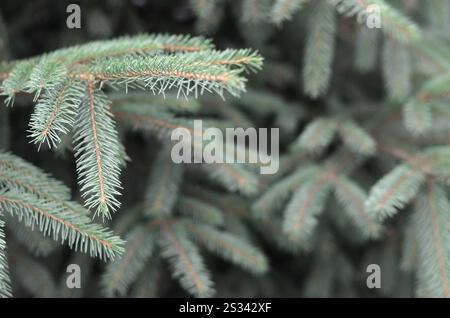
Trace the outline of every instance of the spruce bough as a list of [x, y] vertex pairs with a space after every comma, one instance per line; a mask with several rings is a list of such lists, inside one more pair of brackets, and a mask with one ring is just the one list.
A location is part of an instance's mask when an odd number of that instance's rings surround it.
[[163, 94], [168, 90], [176, 91], [177, 96], [199, 95], [206, 91], [216, 93], [222, 96], [225, 91], [236, 96], [245, 90], [245, 79], [242, 75], [243, 71], [260, 69], [262, 62], [261, 56], [251, 50], [215, 50], [211, 42], [201, 37], [161, 35], [141, 35], [132, 37], [124, 37], [113, 40], [95, 42], [60, 50], [34, 58], [3, 65], [1, 77], [3, 81], [0, 93], [5, 96], [7, 105], [13, 105], [16, 94], [22, 92], [34, 94], [36, 105], [30, 123], [29, 135], [33, 142], [39, 146], [45, 143], [50, 147], [57, 147], [63, 135], [73, 131], [73, 140], [79, 183], [86, 206], [102, 217], [107, 218], [121, 206], [118, 198], [121, 189], [120, 172], [126, 156], [119, 140], [114, 116], [110, 108], [110, 101], [102, 89], [106, 86], [124, 89], [137, 88], [147, 90], [154, 94]]
[[[143, 89], [150, 95], [171, 95], [167, 108], [174, 104], [183, 105], [177, 99], [192, 95], [197, 97], [205, 92], [215, 93], [223, 97], [225, 92], [238, 97], [245, 89], [246, 79], [242, 72], [260, 70], [263, 58], [256, 52], [249, 50], [216, 50], [210, 41], [201, 37], [163, 35], [138, 35], [91, 43], [58, 50], [44, 55], [23, 60], [2, 63], [0, 68], [1, 92], [7, 106], [12, 106], [18, 93], [32, 94], [35, 107], [29, 125], [28, 135], [33, 143], [39, 147], [57, 148], [68, 135], [72, 140], [79, 185], [85, 207], [71, 200], [69, 189], [36, 167], [9, 153], [0, 152], [0, 296], [11, 296], [3, 227], [7, 215], [16, 218], [27, 227], [41, 231], [44, 235], [67, 244], [72, 249], [105, 259], [113, 260], [115, 256], [123, 254], [125, 241], [114, 235], [108, 228], [91, 220], [97, 216], [107, 219], [120, 207], [119, 197], [121, 193], [120, 173], [128, 158], [120, 141], [116, 125], [115, 113], [111, 106], [108, 87], [126, 92], [131, 89]], [[209, 278], [201, 276], [206, 286], [191, 283], [193, 272], [184, 272], [183, 263], [194, 268], [202, 264], [197, 248], [188, 238], [182, 226], [169, 221], [156, 221], [166, 232], [161, 234], [162, 255], [168, 258], [183, 286], [199, 296], [211, 295]], [[131, 239], [145, 235], [147, 242], [146, 252], [136, 259], [143, 261], [150, 256], [155, 236], [146, 226], [132, 231]], [[109, 283], [108, 295], [124, 288], [122, 279], [116, 275]], [[128, 268], [127, 272], [118, 274], [137, 275], [135, 268]], [[132, 248], [126, 251], [124, 262], [134, 252]], [[224, 235], [224, 240], [236, 240], [238, 244], [240, 239]], [[109, 271], [122, 268], [118, 262]], [[178, 245], [189, 250], [189, 255], [179, 249]], [[221, 232], [211, 232], [222, 240]], [[165, 109], [155, 114], [164, 117]], [[236, 256], [226, 254], [230, 259]]]

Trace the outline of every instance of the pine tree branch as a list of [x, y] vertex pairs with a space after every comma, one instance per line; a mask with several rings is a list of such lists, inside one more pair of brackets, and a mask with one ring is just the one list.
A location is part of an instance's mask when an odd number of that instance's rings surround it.
[[322, 211], [327, 198], [331, 183], [335, 177], [328, 173], [324, 173], [317, 176], [300, 187], [294, 194], [291, 200], [286, 208], [283, 223], [283, 232], [291, 238], [292, 240], [304, 243], [309, 239], [317, 224], [316, 218]]
[[[8, 266], [6, 258], [6, 252], [5, 254], [6, 248], [4, 228], [4, 222], [0, 219], [0, 298], [4, 298], [11, 297], [12, 293], [10, 283], [9, 273]], [[1, 213], [0, 216], [4, 216]]]
[[241, 266], [245, 269], [257, 274], [261, 274], [267, 271], [268, 267], [267, 261], [263, 254], [246, 242], [238, 238], [227, 233], [221, 232], [210, 226], [196, 224], [192, 222], [188, 221], [184, 223], [189, 233], [199, 242], [209, 250], [236, 264]]
[[222, 211], [214, 205], [208, 203], [187, 195], [181, 195], [178, 199], [175, 210], [182, 215], [190, 218], [197, 222], [204, 223], [210, 225], [219, 226], [224, 225], [224, 216]]
[[245, 89], [245, 79], [240, 76], [241, 69], [232, 70], [222, 65], [207, 65], [203, 60], [205, 54], [199, 53], [183, 54], [179, 54], [172, 56], [156, 56], [151, 58], [145, 57], [131, 57], [102, 60], [92, 66], [85, 72], [69, 74], [75, 79], [92, 78], [101, 82], [107, 82], [113, 85], [119, 84], [127, 86], [136, 86], [140, 88], [149, 89], [155, 94], [163, 94], [167, 88], [178, 89], [178, 94], [188, 95], [193, 92], [197, 96], [205, 91], [212, 91], [222, 95], [224, 90], [228, 91], [231, 95], [237, 95]]
[[[87, 44], [81, 47], [69, 48], [55, 54], [65, 56], [74, 51], [81, 51], [85, 50], [85, 53], [72, 60], [71, 63], [78, 64], [87, 64], [97, 59], [115, 57], [126, 55], [140, 55], [152, 53], [159, 53], [159, 51], [178, 52], [195, 52], [214, 48], [210, 41], [201, 37], [177, 36], [163, 34], [161, 35], [146, 35], [144, 34], [130, 37], [128, 36], [118, 38], [112, 41], [99, 41]], [[95, 53], [88, 54], [94, 50]]]
[[73, 128], [78, 178], [85, 204], [103, 217], [109, 218], [111, 214], [119, 208], [120, 204], [117, 198], [121, 187], [119, 177], [126, 155], [118, 139], [118, 135], [112, 115], [109, 111], [109, 102], [101, 90], [104, 84], [151, 89], [154, 94], [164, 94], [170, 89], [178, 91], [177, 98], [179, 94], [187, 95], [193, 93], [197, 96], [207, 91], [212, 91], [222, 95], [225, 90], [235, 96], [244, 91], [246, 79], [241, 75], [245, 71], [255, 71], [261, 68], [262, 58], [258, 53], [250, 50], [229, 50], [221, 51], [213, 50], [211, 42], [200, 37], [157, 35], [142, 35], [134, 37], [122, 37], [114, 40], [98, 41], [55, 51], [45, 55], [1, 65], [0, 71], [8, 74], [1, 87], [1, 94], [6, 96], [6, 104], [12, 104], [17, 93], [22, 92], [35, 93], [35, 100], [39, 99], [30, 123], [30, 136], [34, 142], [40, 146], [45, 142], [51, 147], [56, 147], [60, 143], [62, 134], [66, 134]]
[[334, 47], [336, 28], [336, 19], [333, 8], [326, 0], [319, 0], [309, 21], [309, 31], [306, 48], [304, 55], [303, 67], [303, 80], [304, 90], [306, 94], [313, 98], [317, 98], [325, 92], [329, 85], [331, 74], [332, 63], [334, 55]]
[[84, 95], [84, 86], [78, 82], [68, 81], [50, 90], [46, 90], [43, 96], [40, 98], [30, 121], [30, 136], [35, 144], [39, 144], [39, 148], [45, 142], [51, 147], [55, 147], [61, 142], [60, 134], [67, 134], [74, 124], [77, 110], [82, 102]]
[[105, 273], [102, 277], [102, 282], [103, 292], [106, 296], [110, 297], [117, 293], [118, 295], [123, 296], [127, 291], [132, 283], [143, 269], [147, 260], [152, 254], [154, 248], [155, 236], [151, 229], [155, 224], [150, 223], [146, 226], [139, 226], [133, 229], [126, 237], [125, 253], [121, 258], [109, 263]]
[[116, 197], [119, 193], [121, 187], [119, 178], [121, 162], [116, 160], [120, 150], [120, 143], [112, 116], [109, 110], [108, 102], [105, 95], [101, 91], [95, 90], [93, 82], [88, 82], [86, 86], [87, 96], [81, 108], [75, 123], [74, 141], [75, 145], [74, 149], [75, 153], [80, 186], [87, 207], [96, 209], [96, 214], [100, 215], [104, 218], [110, 218], [110, 213], [115, 211], [120, 205]]
[[450, 248], [448, 236], [449, 220], [446, 214], [450, 208], [450, 204], [443, 189], [428, 180], [425, 193], [421, 195], [417, 203], [414, 217], [415, 227], [418, 243], [418, 249], [419, 253], [418, 258], [418, 272], [419, 280], [418, 289], [419, 295], [425, 292], [431, 293], [430, 297], [450, 297], [450, 268], [449, 264], [450, 252]]
[[366, 238], [377, 238], [380, 236], [382, 228], [380, 224], [370, 217], [365, 210], [364, 204], [367, 198], [366, 193], [354, 183], [342, 176], [335, 179], [335, 188], [334, 190], [338, 201], [343, 206], [344, 210], [348, 215], [352, 221]]
[[424, 182], [425, 176], [422, 172], [415, 170], [411, 167], [405, 164], [406, 165], [400, 165], [393, 170], [376, 183], [372, 188], [365, 204], [368, 212], [372, 215], [380, 220], [393, 216], [398, 211], [396, 210], [401, 209], [414, 198], [423, 182]]
[[9, 212], [12, 216], [16, 216], [21, 221], [23, 220], [26, 225], [33, 228], [36, 227], [47, 236], [51, 236], [56, 240], [67, 241], [69, 247], [85, 252], [89, 251], [91, 256], [97, 256], [101, 258], [108, 258], [113, 259], [117, 254], [121, 254], [123, 250], [123, 241], [117, 237], [113, 236], [111, 232], [97, 224], [93, 224], [87, 216], [78, 216], [68, 215], [67, 212], [56, 204], [49, 202], [42, 201], [30, 194], [11, 189], [12, 190], [1, 190], [0, 195], [0, 208], [4, 211]]
[[318, 171], [318, 167], [313, 165], [302, 168], [300, 168], [289, 176], [271, 185], [266, 192], [255, 201], [252, 206], [253, 215], [259, 219], [267, 219], [275, 213], [295, 190], [299, 188], [301, 184], [312, 178]]
[[214, 291], [212, 288], [212, 283], [209, 277], [209, 274], [204, 267], [202, 259], [195, 245], [188, 238], [183, 228], [178, 225], [163, 223], [161, 229], [163, 235], [161, 239], [162, 256], [168, 260], [172, 267], [174, 276], [180, 280], [181, 285], [191, 293], [198, 297], [206, 297], [211, 296]]

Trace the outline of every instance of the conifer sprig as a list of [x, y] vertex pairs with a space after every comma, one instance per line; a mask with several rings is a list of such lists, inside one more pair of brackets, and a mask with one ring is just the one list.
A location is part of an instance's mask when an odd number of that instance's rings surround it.
[[334, 190], [336, 195], [337, 201], [340, 203], [350, 219], [366, 238], [378, 238], [382, 231], [382, 226], [370, 215], [366, 212], [364, 204], [367, 199], [367, 194], [361, 187], [347, 178], [341, 176], [335, 180], [336, 185]]
[[39, 169], [13, 155], [0, 153], [0, 213], [7, 213], [32, 229], [36, 228], [46, 236], [50, 236], [57, 241], [66, 242], [72, 248], [103, 259], [112, 259], [123, 252], [123, 241], [106, 228], [92, 222], [86, 209], [77, 203], [70, 200], [69, 190], [61, 183], [51, 178]]
[[328, 87], [330, 81], [334, 51], [336, 27], [336, 19], [333, 7], [325, 0], [319, 0], [315, 5], [313, 13], [309, 21], [309, 31], [306, 49], [304, 56], [303, 80], [305, 93], [311, 97], [316, 98], [324, 93]]
[[60, 143], [62, 134], [67, 134], [74, 124], [77, 111], [83, 100], [85, 92], [85, 86], [80, 82], [74, 82], [70, 80], [62, 83], [57, 86], [46, 90], [39, 100], [30, 121], [29, 136], [35, 144], [42, 145], [45, 141], [50, 148], [55, 147]]
[[[8, 266], [6, 256], [6, 246], [4, 228], [5, 223], [0, 219], [0, 298], [12, 297], [9, 274]], [[1, 213], [0, 216], [4, 216]]]
[[80, 187], [87, 206], [91, 209], [95, 209], [96, 214], [110, 219], [110, 211], [115, 211], [120, 205], [117, 197], [120, 193], [121, 186], [119, 178], [121, 165], [118, 159], [118, 155], [120, 151], [120, 143], [112, 114], [110, 113], [108, 101], [106, 95], [101, 91], [95, 89], [93, 83], [88, 83], [86, 88], [87, 92], [87, 96], [84, 100], [75, 122], [74, 142], [75, 144], [74, 148]]
[[198, 242], [212, 252], [222, 255], [223, 257], [253, 273], [260, 274], [266, 272], [268, 269], [267, 261], [261, 252], [246, 242], [232, 235], [225, 232], [221, 232], [209, 226], [196, 224], [193, 222], [187, 222], [187, 229]]
[[155, 233], [147, 226], [138, 226], [129, 233], [125, 239], [127, 242], [124, 255], [119, 259], [109, 265], [106, 271], [102, 278], [103, 291], [106, 296], [110, 297], [117, 293], [119, 295], [123, 296], [145, 266], [147, 259], [152, 256], [155, 244]]
[[445, 190], [441, 187], [435, 184], [428, 182], [425, 192], [420, 195], [416, 204], [414, 218], [414, 226], [418, 247], [418, 286], [417, 290], [418, 296], [425, 297], [440, 297], [450, 298], [450, 246], [449, 233], [450, 221], [447, 213], [450, 208], [450, 204]]
[[184, 228], [177, 224], [170, 224], [165, 223], [162, 228], [162, 235], [159, 242], [162, 250], [162, 256], [170, 262], [173, 270], [173, 276], [179, 280], [181, 285], [190, 292], [198, 297], [207, 297], [212, 295], [213, 291], [213, 284], [206, 269], [197, 247], [192, 242], [188, 237]]
[[[78, 178], [85, 204], [97, 214], [107, 218], [120, 207], [118, 198], [121, 189], [120, 174], [126, 155], [118, 137], [113, 115], [109, 110], [110, 102], [101, 89], [106, 84], [113, 86], [135, 87], [150, 90], [152, 94], [164, 94], [170, 90], [178, 96], [194, 94], [196, 97], [205, 92], [214, 92], [222, 96], [225, 91], [236, 96], [245, 90], [246, 79], [242, 75], [244, 71], [255, 71], [261, 68], [262, 58], [258, 53], [250, 50], [215, 50], [210, 40], [199, 37], [160, 35], [139, 35], [132, 37], [123, 37], [112, 40], [98, 41], [58, 50], [48, 54], [9, 64], [3, 67], [6, 71], [0, 88], [1, 94], [6, 96], [6, 104], [12, 104], [16, 94], [21, 92], [34, 93], [37, 104], [30, 122], [29, 135], [34, 143], [40, 147], [43, 143], [56, 148], [61, 141], [61, 136], [73, 131]], [[158, 130], [158, 120], [155, 124]]]
[[305, 243], [311, 236], [318, 223], [317, 218], [323, 211], [330, 187], [330, 180], [325, 177], [317, 177], [304, 184], [294, 193], [292, 198], [286, 208], [283, 226], [284, 233], [290, 237], [294, 241]]
[[[201, 53], [194, 53], [190, 54], [182, 54], [170, 56], [160, 55], [151, 58], [147, 57], [128, 57], [103, 60], [95, 64], [88, 70], [87, 74], [91, 74], [95, 79], [101, 82], [106, 82], [112, 85], [122, 85], [141, 88], [148, 89], [155, 94], [162, 94], [168, 89], [174, 89], [178, 90], [178, 94], [189, 95], [193, 93], [196, 97], [200, 95], [205, 91], [215, 92], [222, 96], [223, 91], [227, 91], [233, 95], [237, 95], [244, 90], [245, 79], [240, 76], [240, 71], [230, 69], [222, 65], [215, 65], [214, 61], [205, 64]], [[85, 73], [72, 75], [75, 77], [85, 76]]]

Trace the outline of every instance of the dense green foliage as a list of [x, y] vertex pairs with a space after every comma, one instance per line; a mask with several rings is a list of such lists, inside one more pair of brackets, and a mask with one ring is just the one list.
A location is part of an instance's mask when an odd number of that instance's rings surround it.
[[[0, 114], [0, 297], [30, 295], [39, 297], [120, 296], [143, 297], [190, 295], [197, 297], [223, 296], [368, 297], [389, 296], [450, 297], [450, 207], [448, 186], [450, 179], [450, 0], [417, 1], [349, 0], [220, 0], [107, 2], [81, 1], [83, 28], [71, 30], [65, 27], [65, 2], [60, 0], [48, 11], [49, 0], [21, 4], [4, 0], [0, 6], [0, 75], [2, 100]], [[260, 175], [256, 164], [174, 164], [170, 157], [170, 135], [174, 128], [193, 130], [193, 120], [200, 118], [207, 127], [280, 127], [280, 170], [275, 175]], [[66, 264], [80, 264], [84, 279], [81, 291], [65, 287]], [[368, 289], [366, 267], [373, 263], [381, 267], [382, 289]], [[41, 9], [44, 18], [39, 21], [29, 18]], [[55, 240], [69, 246], [70, 252], [57, 246]], [[97, 266], [96, 256], [106, 261]]]

